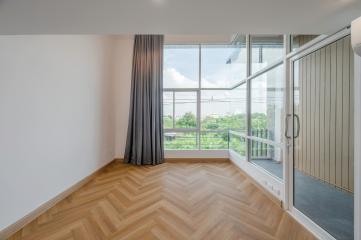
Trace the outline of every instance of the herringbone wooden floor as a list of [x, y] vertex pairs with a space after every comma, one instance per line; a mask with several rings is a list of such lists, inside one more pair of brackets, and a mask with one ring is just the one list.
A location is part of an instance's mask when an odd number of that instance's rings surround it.
[[37, 240], [84, 239], [90, 240], [103, 239], [212, 239], [220, 240], [229, 239], [313, 239], [315, 238], [290, 217], [278, 206], [271, 201], [258, 189], [252, 183], [239, 169], [230, 163], [166, 163], [158, 166], [140, 167], [125, 165], [119, 162], [114, 162], [90, 182], [16, 233], [11, 239]]

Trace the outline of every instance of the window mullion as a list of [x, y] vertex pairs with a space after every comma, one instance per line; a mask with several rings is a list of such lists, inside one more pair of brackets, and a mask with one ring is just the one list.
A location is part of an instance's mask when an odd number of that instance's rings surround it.
[[201, 103], [200, 99], [201, 91], [200, 92], [201, 86], [201, 44], [199, 44], [199, 58], [198, 67], [199, 71], [198, 78], [198, 86], [199, 88], [197, 92], [197, 126], [198, 144], [198, 148], [200, 151], [201, 145], [201, 131], [200, 133], [201, 125]]
[[173, 130], [175, 127], [175, 93], [173, 90], [172, 94], [173, 93], [172, 97], [173, 95], [173, 118], [172, 116], [173, 122]]
[[[247, 83], [247, 95], [246, 93], [247, 98], [246, 105], [247, 103], [246, 120], [247, 132], [247, 136], [251, 136], [251, 81], [252, 80], [248, 79], [246, 85]], [[251, 39], [250, 35], [246, 35], [246, 41], [247, 61], [247, 79], [251, 74], [252, 57], [251, 54]], [[246, 141], [247, 145], [246, 146], [247, 151], [246, 152], [246, 156], [247, 162], [251, 160], [250, 152], [251, 153], [251, 140], [247, 138]]]

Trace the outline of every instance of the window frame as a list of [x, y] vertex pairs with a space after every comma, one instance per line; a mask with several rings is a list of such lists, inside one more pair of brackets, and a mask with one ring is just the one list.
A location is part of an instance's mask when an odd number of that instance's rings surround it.
[[[163, 128], [163, 135], [167, 133], [171, 133], [171, 132], [175, 133], [180, 132], [178, 133], [191, 132], [196, 132], [197, 136], [197, 150], [206, 150], [202, 148], [201, 135], [205, 133], [218, 132], [228, 132], [228, 129], [220, 130], [202, 130], [201, 125], [201, 90], [212, 90], [219, 91], [232, 90], [237, 87], [237, 84], [233, 86], [226, 88], [225, 87], [221, 88], [203, 88], [201, 79], [202, 75], [202, 45], [212, 45], [216, 46], [217, 45], [223, 46], [227, 44], [223, 44], [219, 43], [205, 44], [200, 43], [198, 44], [165, 44], [165, 47], [174, 45], [193, 46], [198, 46], [198, 52], [199, 50], [198, 57], [198, 88], [162, 88], [162, 94], [165, 92], [173, 92], [173, 128]], [[196, 116], [197, 120], [197, 124], [196, 128], [176, 128], [175, 125], [175, 92], [197, 92], [197, 112]], [[224, 149], [216, 149], [219, 150], [228, 150], [228, 147]], [[176, 150], [174, 149], [164, 149], [167, 150]], [[180, 152], [184, 150], [179, 149]], [[208, 150], [214, 150], [213, 148]], [[164, 140], [164, 135], [163, 138]]]
[[[173, 104], [172, 108], [172, 112], [173, 128], [164, 128], [164, 132], [190, 132], [197, 131], [201, 128], [200, 127], [198, 120], [198, 117], [199, 113], [198, 104], [200, 96], [199, 97], [200, 93], [198, 90], [182, 89], [174, 89], [170, 90], [163, 90], [163, 94], [165, 92], [169, 93], [173, 93], [173, 99], [172, 104]], [[197, 107], [196, 112], [197, 121], [196, 126], [195, 128], [176, 128], [175, 115], [176, 109], [175, 111], [176, 103], [175, 99], [176, 101], [175, 94], [177, 92], [181, 93], [188, 92], [195, 92], [196, 94], [196, 103]]]
[[[247, 161], [251, 163], [251, 157], [249, 153], [252, 140], [257, 141], [278, 147], [283, 146], [283, 143], [281, 143], [270, 140], [252, 136], [251, 131], [250, 117], [251, 111], [251, 101], [250, 88], [252, 80], [270, 71], [284, 63], [284, 57], [283, 57], [272, 62], [263, 68], [253, 73], [251, 72], [252, 64], [251, 53], [252, 55], [251, 35], [245, 35], [247, 56], [246, 67], [246, 77], [238, 83], [230, 87], [216, 88], [203, 88], [201, 79], [202, 75], [202, 46], [217, 45], [227, 45], [223, 43], [201, 44], [203, 43], [195, 44], [165, 44], [165, 47], [174, 45], [191, 46], [198, 46], [198, 86], [197, 88], [163, 88], [161, 92], [173, 92], [173, 128], [163, 128], [163, 135], [166, 133], [173, 133], [196, 132], [197, 136], [197, 150], [202, 150], [201, 135], [203, 133], [218, 131], [219, 132], [228, 132], [231, 130], [202, 130], [201, 123], [201, 90], [230, 91], [244, 84], [247, 86], [247, 98], [246, 103], [247, 107], [246, 116], [246, 134], [239, 132], [238, 134], [247, 139]], [[197, 92], [197, 124], [196, 128], [175, 128], [175, 104], [174, 93], [177, 92]], [[283, 41], [283, 49], [286, 49], [285, 41]], [[164, 149], [167, 150], [177, 150], [175, 149]], [[226, 149], [218, 149], [221, 150], [228, 150]], [[183, 151], [180, 148], [179, 151]], [[233, 133], [236, 132], [232, 130]]]

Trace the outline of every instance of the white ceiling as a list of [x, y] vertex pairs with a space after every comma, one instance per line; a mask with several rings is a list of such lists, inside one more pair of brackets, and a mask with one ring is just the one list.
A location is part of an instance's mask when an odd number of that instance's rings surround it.
[[361, 0], [0, 0], [0, 34], [58, 33], [65, 34], [115, 34], [138, 33], [187, 34], [221, 34], [244, 33], [262, 33], [266, 34], [277, 33], [325, 33], [337, 30], [349, 24], [352, 20], [361, 15]]

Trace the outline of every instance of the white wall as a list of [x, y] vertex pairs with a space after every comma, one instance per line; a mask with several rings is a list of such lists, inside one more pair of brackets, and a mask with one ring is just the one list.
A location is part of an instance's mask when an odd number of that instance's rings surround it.
[[0, 201], [0, 230], [13, 223], [66, 189], [112, 160], [115, 154], [114, 147], [113, 82], [112, 73], [112, 54], [113, 38], [104, 36], [64, 36], [45, 35], [41, 36], [0, 36]]
[[123, 158], [124, 156], [128, 124], [129, 108], [130, 99], [131, 77], [132, 66], [133, 48], [134, 36], [128, 35], [130, 36], [118, 36], [115, 41], [114, 56], [114, 72], [113, 72], [115, 81], [114, 85], [115, 115], [115, 148], [116, 158]]

